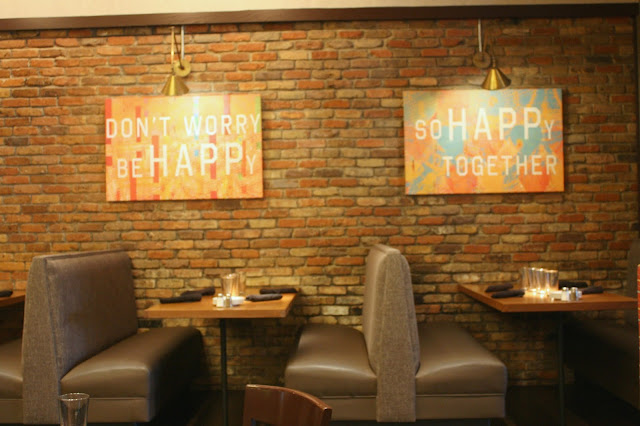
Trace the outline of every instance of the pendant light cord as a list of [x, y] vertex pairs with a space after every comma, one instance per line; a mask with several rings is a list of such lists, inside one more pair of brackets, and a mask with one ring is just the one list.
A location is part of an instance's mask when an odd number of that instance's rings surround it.
[[171, 64], [175, 63], [174, 62], [175, 56], [175, 41], [174, 28], [172, 25], [171, 30], [171, 40], [172, 38], [171, 45]]
[[180, 46], [177, 42], [176, 37], [177, 37], [174, 33], [173, 26], [172, 29], [172, 64], [173, 62], [174, 55], [173, 46], [175, 45], [179, 59], [180, 68], [183, 68], [184, 56], [184, 26], [182, 26], [181, 29], [181, 42]]

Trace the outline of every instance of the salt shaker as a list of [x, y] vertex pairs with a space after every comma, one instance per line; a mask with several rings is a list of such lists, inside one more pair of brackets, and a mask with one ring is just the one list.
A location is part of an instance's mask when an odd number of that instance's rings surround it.
[[216, 307], [224, 307], [224, 298], [222, 293], [219, 293], [215, 300], [216, 302]]
[[578, 291], [577, 287], [572, 287], [570, 290], [570, 301], [576, 301], [578, 300], [577, 289]]
[[223, 298], [224, 302], [224, 307], [232, 307], [232, 298], [231, 294], [228, 294]]

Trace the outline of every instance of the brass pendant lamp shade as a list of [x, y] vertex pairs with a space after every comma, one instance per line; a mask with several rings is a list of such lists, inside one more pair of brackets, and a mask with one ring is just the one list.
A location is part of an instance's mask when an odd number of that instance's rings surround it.
[[502, 89], [508, 87], [511, 83], [510, 79], [498, 68], [495, 65], [495, 61], [493, 61], [492, 65], [483, 83], [482, 84], [482, 88], [486, 90], [497, 90]]
[[191, 69], [189, 62], [184, 59], [184, 31], [181, 35], [181, 41], [183, 45], [182, 49], [178, 53], [180, 57], [177, 62], [174, 61], [175, 55], [175, 50], [176, 45], [175, 40], [174, 28], [172, 26], [171, 31], [171, 64], [172, 72], [162, 90], [162, 94], [166, 96], [177, 96], [189, 93], [189, 90], [183, 80], [189, 73]]
[[172, 73], [162, 89], [162, 93], [166, 96], [177, 96], [185, 94], [189, 92], [188, 88], [181, 77], [176, 75]]

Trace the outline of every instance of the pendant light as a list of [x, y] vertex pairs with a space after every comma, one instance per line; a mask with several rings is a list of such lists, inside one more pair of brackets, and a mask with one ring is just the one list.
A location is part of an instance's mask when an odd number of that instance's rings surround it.
[[490, 68], [481, 86], [484, 90], [497, 90], [505, 88], [509, 86], [511, 82], [509, 78], [496, 66], [496, 61], [493, 55], [488, 53], [487, 45], [483, 43], [482, 36], [482, 24], [481, 20], [478, 20], [478, 51], [473, 58], [473, 62], [476, 67], [483, 69]]
[[181, 28], [181, 48], [178, 53], [179, 59], [175, 62], [175, 49], [177, 46], [175, 39], [174, 27], [171, 27], [171, 66], [172, 70], [170, 75], [162, 90], [162, 94], [166, 96], [177, 96], [185, 94], [190, 91], [182, 79], [190, 73], [191, 68], [189, 62], [184, 57], [184, 25]]
[[482, 88], [488, 90], [497, 90], [505, 88], [509, 86], [511, 82], [509, 78], [498, 68], [496, 66], [495, 62], [495, 58], [491, 55], [491, 66], [487, 75], [483, 83], [482, 84]]

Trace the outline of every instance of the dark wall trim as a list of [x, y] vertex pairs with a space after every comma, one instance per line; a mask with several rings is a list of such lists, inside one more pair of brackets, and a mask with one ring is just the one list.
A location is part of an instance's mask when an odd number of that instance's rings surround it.
[[166, 14], [122, 15], [50, 18], [18, 19], [0, 19], [0, 31], [87, 28], [101, 28], [143, 26], [184, 25], [207, 24], [295, 22], [324, 21], [448, 19], [511, 18], [580, 17], [609, 16], [636, 16], [638, 12], [638, 3], [618, 3], [616, 4], [573, 4], [539, 5], [472, 6], [426, 7], [395, 7], [373, 8], [258, 10], [250, 11], [216, 12]]
[[[636, 71], [635, 69], [636, 77], [636, 93], [637, 99], [640, 99], [640, 54], [637, 52], [640, 47], [640, 16], [636, 16], [634, 23], [635, 41]], [[636, 126], [636, 154], [637, 170], [638, 182], [640, 182], [640, 127]], [[636, 123], [640, 122], [640, 112], [639, 103], [636, 101]], [[638, 202], [637, 211], [638, 216], [637, 216], [636, 220], [640, 220], [640, 202]], [[640, 201], [640, 186], [639, 184], [637, 197]], [[636, 228], [635, 231], [639, 231], [640, 229]], [[640, 289], [640, 281], [638, 284]]]

